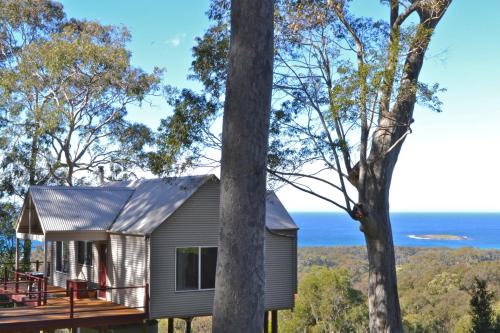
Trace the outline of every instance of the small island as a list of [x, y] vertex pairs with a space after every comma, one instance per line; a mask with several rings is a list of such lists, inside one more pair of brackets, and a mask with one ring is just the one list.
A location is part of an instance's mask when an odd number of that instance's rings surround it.
[[416, 239], [431, 240], [466, 240], [469, 238], [466, 236], [455, 235], [443, 234], [426, 234], [422, 235], [409, 235], [408, 237]]

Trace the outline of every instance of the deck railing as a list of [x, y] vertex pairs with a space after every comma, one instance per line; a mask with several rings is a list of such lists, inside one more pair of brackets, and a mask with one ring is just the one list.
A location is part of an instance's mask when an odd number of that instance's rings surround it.
[[[137, 306], [135, 307], [127, 306], [128, 309], [143, 309], [144, 315], [149, 315], [149, 304], [150, 300], [149, 289], [149, 284], [141, 286], [113, 287], [108, 287], [77, 289], [72, 288], [56, 291], [39, 290], [35, 292], [7, 292], [3, 294], [9, 296], [21, 295], [31, 297], [32, 295], [36, 297], [38, 306], [40, 306], [42, 301], [43, 300], [45, 306], [49, 297], [52, 299], [56, 298], [61, 299], [67, 299], [69, 306], [69, 311], [64, 311], [50, 312], [50, 315], [60, 315], [67, 314], [71, 320], [74, 318], [75, 314], [80, 313], [87, 312], [110, 311], [106, 308], [101, 309], [81, 310], [75, 311], [75, 293], [83, 292], [123, 290], [138, 289], [144, 288], [144, 301], [143, 306]], [[32, 316], [36, 316], [40, 315], [35, 313], [28, 315], [25, 314], [16, 316], [9, 316], [9, 318]], [[61, 297], [53, 297], [58, 295], [65, 295]], [[12, 282], [6, 282], [11, 284]]]
[[[14, 289], [16, 294], [23, 295], [27, 295], [31, 300], [33, 293], [33, 289], [36, 285], [37, 294], [38, 292], [37, 305], [39, 306], [43, 304], [46, 305], [47, 301], [46, 294], [42, 299], [41, 294], [43, 292], [47, 292], [48, 281], [47, 277], [42, 277], [36, 276], [31, 273], [20, 272], [13, 270], [9, 270], [5, 265], [3, 272], [3, 286], [4, 294], [8, 295], [10, 293], [7, 292], [9, 285], [14, 285]], [[19, 291], [21, 285], [26, 285], [26, 290], [22, 292]], [[14, 280], [10, 281], [8, 276], [13, 276]]]

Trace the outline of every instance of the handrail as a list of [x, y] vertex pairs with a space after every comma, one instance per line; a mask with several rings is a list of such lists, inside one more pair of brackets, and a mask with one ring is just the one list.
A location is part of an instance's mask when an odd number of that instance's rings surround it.
[[[9, 264], [10, 265], [14, 265], [15, 263], [15, 261], [3, 261], [5, 262], [0, 262], [0, 266], [3, 265]], [[31, 261], [28, 263], [32, 264], [37, 262], [42, 263], [45, 261], [35, 260], [37, 261]], [[21, 258], [20, 263], [23, 262]], [[49, 260], [46, 262], [50, 262]]]
[[[73, 312], [73, 317], [71, 317], [71, 313], [68, 311], [64, 311], [50, 312], [46, 314], [51, 316], [55, 315], [58, 315], [69, 314], [70, 318], [74, 318], [75, 313], [76, 314], [90, 312], [110, 311], [110, 309], [108, 308], [104, 308], [102, 309], [78, 310]], [[40, 314], [38, 313], [32, 313], [30, 314], [24, 314], [9, 316], [7, 317], [10, 318], [27, 317], [40, 316]], [[141, 309], [145, 308], [140, 306], [138, 307], [126, 307], [129, 309]], [[7, 310], [8, 311], [12, 309], [10, 308], [5, 308], [1, 310], [3, 311]], [[125, 309], [117, 309], [114, 311], [120, 311]], [[144, 311], [144, 315], [148, 314]]]
[[[45, 263], [45, 261], [41, 260], [35, 260], [37, 261], [32, 261], [28, 262], [31, 266], [31, 264], [35, 264], [36, 266], [36, 270], [38, 271], [40, 267], [40, 265]], [[0, 266], [15, 266], [16, 262], [0, 262]], [[23, 263], [24, 264], [25, 262], [21, 260], [20, 259], [19, 264]], [[47, 264], [49, 264], [52, 262], [49, 260], [47, 260]]]
[[39, 277], [35, 276], [30, 272], [24, 272], [14, 271], [10, 271], [12, 272], [16, 275], [28, 277], [28, 279], [41, 280], [45, 279], [43, 277]]
[[[69, 294], [70, 289], [73, 289], [73, 293], [74, 292], [96, 291], [120, 290], [129, 289], [138, 289], [147, 287], [144, 285], [140, 285], [142, 286], [137, 286], [115, 287], [101, 287], [97, 288], [81, 289], [74, 289], [75, 288], [64, 289], [56, 291], [42, 291], [42, 293], [53, 294]], [[5, 295], [24, 295], [37, 294], [40, 292], [36, 291], [34, 292], [7, 292], [3, 294]]]

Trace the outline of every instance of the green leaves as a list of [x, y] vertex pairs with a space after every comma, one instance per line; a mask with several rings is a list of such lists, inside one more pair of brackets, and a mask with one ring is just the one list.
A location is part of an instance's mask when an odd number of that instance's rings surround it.
[[335, 332], [365, 332], [368, 326], [368, 311], [364, 297], [361, 292], [353, 288], [351, 284], [351, 278], [347, 270], [341, 269], [332, 269], [316, 266], [303, 276], [300, 282], [298, 294], [294, 311], [286, 321], [282, 321], [282, 328], [284, 332], [316, 332], [320, 333]]
[[[141, 124], [132, 124], [127, 121], [127, 108], [133, 104], [137, 105], [159, 90], [163, 70], [156, 68], [151, 74], [130, 65], [130, 53], [125, 47], [131, 35], [126, 28], [102, 25], [98, 22], [72, 19], [66, 20], [60, 5], [47, 1], [25, 1], [14, 4], [8, 1], [12, 7], [19, 5], [27, 10], [20, 24], [5, 10], [0, 10], [0, 16], [6, 23], [4, 31], [10, 45], [17, 46], [11, 48], [11, 55], [0, 69], [0, 109], [5, 111], [6, 124], [1, 135], [8, 140], [4, 146], [17, 154], [9, 157], [11, 164], [5, 164], [4, 171], [13, 171], [17, 168], [25, 168], [25, 174], [18, 178], [16, 189], [28, 185], [27, 174], [31, 183], [64, 183], [72, 185], [74, 181], [79, 182], [102, 165], [113, 165], [113, 170], [122, 170], [123, 175], [145, 165], [145, 147], [152, 142], [152, 134], [149, 128]], [[20, 40], [28, 26], [31, 30], [30, 38]], [[43, 2], [45, 11], [39, 8]], [[30, 15], [40, 16], [37, 20]], [[15, 190], [20, 194], [24, 190]]]
[[[157, 174], [166, 174], [183, 170], [200, 160], [202, 149], [212, 148], [217, 150], [220, 149], [220, 141], [218, 137], [210, 134], [210, 127], [219, 114], [221, 106], [215, 98], [209, 99], [205, 96], [186, 89], [183, 90], [179, 93], [171, 89], [166, 92], [170, 95], [168, 102], [173, 108], [173, 115], [161, 121], [156, 140], [157, 151], [149, 153], [150, 162], [149, 166], [152, 171]], [[179, 161], [179, 157], [185, 157], [184, 160]]]
[[496, 332], [500, 325], [500, 322], [497, 322], [498, 318], [495, 318], [495, 314], [493, 310], [493, 303], [495, 299], [495, 293], [488, 290], [487, 281], [475, 277], [473, 283], [469, 292], [471, 293], [470, 306], [471, 324], [472, 322], [471, 333], [491, 333]]
[[229, 28], [227, 23], [223, 23], [209, 28], [203, 37], [196, 38], [196, 44], [193, 48], [193, 55], [194, 59], [192, 63], [192, 74], [188, 76], [191, 79], [199, 80], [203, 83], [205, 90], [215, 97], [221, 97], [225, 89], [225, 83], [227, 75], [227, 63], [229, 48]]

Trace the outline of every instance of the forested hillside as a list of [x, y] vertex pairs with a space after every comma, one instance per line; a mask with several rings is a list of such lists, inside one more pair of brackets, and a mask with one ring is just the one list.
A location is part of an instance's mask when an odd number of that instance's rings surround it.
[[[452, 249], [446, 248], [429, 248], [399, 247], [396, 252], [399, 292], [400, 300], [404, 318], [405, 326], [408, 332], [467, 332], [469, 318], [468, 314], [470, 297], [468, 290], [476, 276], [487, 281], [489, 289], [496, 292], [496, 309], [500, 312], [500, 250], [481, 250], [469, 248]], [[361, 247], [320, 247], [316, 248], [303, 248], [299, 250], [299, 273], [302, 277], [317, 266], [322, 266], [332, 268], [345, 268], [351, 275], [353, 288], [359, 290], [366, 295], [367, 281], [368, 277], [367, 272], [366, 250]]]

